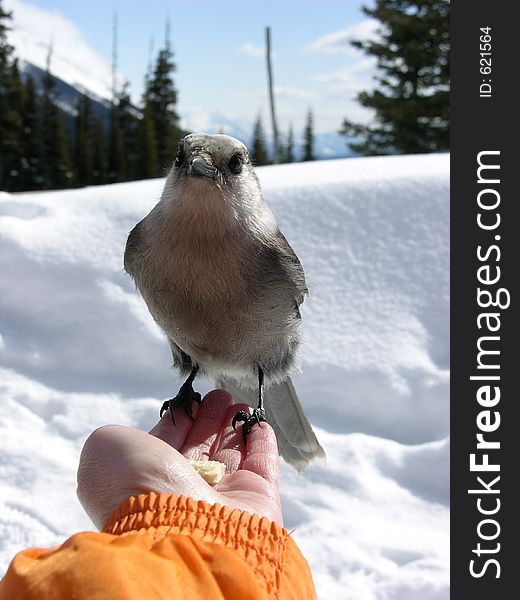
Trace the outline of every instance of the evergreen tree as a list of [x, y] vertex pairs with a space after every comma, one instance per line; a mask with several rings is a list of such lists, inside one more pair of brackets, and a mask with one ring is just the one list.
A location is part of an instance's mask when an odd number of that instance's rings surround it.
[[22, 164], [22, 145], [21, 141], [22, 135], [23, 88], [18, 67], [18, 62], [15, 58], [7, 71], [7, 75], [5, 83], [5, 113], [3, 116], [2, 137], [3, 137], [0, 149], [2, 156], [2, 162], [4, 166], [4, 172], [3, 176], [5, 189], [16, 191], [21, 189], [20, 185], [20, 176]]
[[270, 164], [263, 127], [261, 117], [259, 114], [254, 125], [251, 147], [251, 157], [254, 164], [258, 166]]
[[159, 175], [157, 148], [154, 124], [151, 105], [145, 94], [143, 115], [138, 126], [137, 162], [136, 174], [139, 179], [146, 179], [156, 177]]
[[107, 182], [107, 169], [106, 162], [107, 158], [106, 154], [106, 140], [104, 123], [101, 117], [99, 117], [94, 119], [94, 126], [91, 133], [92, 155], [92, 163], [91, 184], [102, 184]]
[[85, 186], [94, 183], [93, 171], [94, 169], [94, 140], [93, 131], [95, 126], [92, 113], [92, 101], [85, 93], [78, 99], [77, 114], [75, 122], [75, 181], [78, 186]]
[[13, 56], [13, 48], [7, 41], [8, 22], [11, 18], [11, 13], [7, 13], [0, 4], [0, 189], [17, 189], [21, 162], [21, 146], [20, 142], [22, 125], [22, 109], [23, 91], [17, 61]]
[[148, 88], [146, 93], [153, 122], [157, 151], [158, 170], [155, 175], [161, 175], [163, 170], [172, 163], [177, 147], [182, 135], [179, 125], [179, 117], [176, 111], [177, 95], [172, 76], [176, 68], [173, 59], [173, 53], [167, 38], [165, 48], [160, 51], [157, 58], [153, 75], [148, 84]]
[[8, 93], [10, 76], [9, 73], [12, 61], [12, 57], [13, 47], [7, 43], [7, 36], [8, 26], [11, 14], [6, 12], [2, 6], [2, 0], [0, 0], [0, 189], [5, 189], [6, 183], [5, 179], [7, 170], [7, 166], [5, 162], [7, 155], [9, 129], [7, 121], [8, 105]]
[[12, 15], [4, 10], [2, 6], [2, 0], [0, 0], [0, 77], [11, 63], [11, 56], [14, 48], [7, 43], [7, 32], [9, 29], [9, 20], [11, 19]]
[[118, 97], [118, 103], [120, 127], [122, 132], [124, 161], [126, 165], [125, 180], [136, 179], [137, 151], [137, 137], [138, 121], [137, 112], [131, 102], [129, 90], [129, 84], [125, 83], [124, 87]]
[[449, 31], [450, 11], [449, 0], [375, 0], [374, 8], [362, 8], [366, 14], [380, 21], [379, 39], [375, 41], [356, 41], [352, 44], [377, 59], [377, 65], [381, 75], [375, 79], [379, 85], [373, 92], [363, 92], [358, 95], [358, 100], [362, 105], [375, 111], [375, 125], [365, 126], [344, 120], [340, 133], [356, 138], [348, 144], [355, 151], [365, 155], [397, 153], [419, 153], [449, 150]]
[[314, 121], [313, 114], [311, 110], [309, 110], [307, 116], [306, 123], [303, 134], [303, 161], [311, 161], [315, 160], [314, 149]]
[[[7, 111], [7, 91], [9, 87], [10, 70], [13, 60], [12, 54], [14, 49], [7, 41], [7, 32], [9, 29], [9, 22], [11, 18], [11, 13], [7, 13], [2, 7], [2, 0], [0, 0], [0, 149], [4, 149], [2, 143], [5, 139], [6, 124], [5, 119]], [[2, 183], [2, 173], [4, 172], [0, 169], [0, 183]], [[4, 153], [0, 151], [0, 162]]]
[[119, 111], [119, 104], [113, 103], [111, 108], [110, 121], [109, 144], [108, 171], [107, 176], [108, 182], [114, 182], [125, 181], [127, 178], [127, 169], [121, 122]]
[[41, 170], [43, 181], [43, 187], [47, 189], [69, 187], [72, 181], [72, 173], [70, 167], [69, 148], [64, 118], [57, 104], [54, 79], [50, 72], [50, 60], [51, 52], [50, 50], [47, 62], [47, 69], [43, 81], [43, 91], [41, 101], [41, 135], [42, 153]]
[[295, 161], [294, 150], [294, 137], [293, 128], [290, 124], [289, 128], [286, 145], [284, 155], [284, 162], [291, 163]]
[[112, 106], [110, 124], [108, 170], [108, 181], [126, 181], [138, 177], [137, 150], [137, 135], [138, 121], [135, 110], [132, 106], [128, 89], [129, 84], [125, 83], [123, 89], [118, 93]]
[[73, 180], [73, 174], [70, 163], [69, 147], [64, 118], [56, 104], [51, 102], [44, 111], [46, 127], [42, 130], [46, 132], [43, 139], [45, 151], [45, 155], [48, 162], [48, 183], [47, 187], [59, 189], [61, 188], [70, 187]]
[[27, 190], [34, 190], [42, 188], [44, 184], [44, 180], [42, 172], [42, 157], [43, 153], [41, 139], [42, 135], [40, 117], [40, 108], [38, 98], [33, 79], [29, 74], [25, 80], [24, 91], [24, 97], [22, 121], [22, 135], [21, 139], [22, 153], [22, 160], [20, 178], [20, 189]]

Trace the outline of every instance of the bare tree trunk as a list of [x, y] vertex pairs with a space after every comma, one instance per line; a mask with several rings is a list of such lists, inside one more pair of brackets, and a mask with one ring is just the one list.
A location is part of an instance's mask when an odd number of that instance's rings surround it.
[[277, 124], [275, 110], [273, 88], [273, 82], [271, 60], [271, 43], [270, 28], [269, 26], [265, 28], [266, 38], [266, 56], [268, 79], [268, 84], [271, 116], [273, 135], [273, 144], [274, 146], [273, 163], [279, 163], [279, 150], [280, 150]]

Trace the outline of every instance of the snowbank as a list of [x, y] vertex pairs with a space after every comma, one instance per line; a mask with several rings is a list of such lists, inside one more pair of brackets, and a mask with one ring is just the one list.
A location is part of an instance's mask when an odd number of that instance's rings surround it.
[[[320, 598], [363, 600], [443, 600], [448, 598], [448, 508], [449, 260], [448, 235], [449, 222], [448, 155], [431, 155], [337, 160], [257, 169], [266, 197], [305, 268], [312, 292], [302, 308], [305, 335], [301, 372], [294, 381], [328, 455], [327, 464], [314, 466], [301, 477], [284, 468], [283, 498], [286, 521], [311, 564]], [[156, 419], [161, 399], [171, 396], [180, 383], [170, 364], [169, 348], [122, 268], [122, 253], [129, 229], [159, 200], [162, 179], [68, 191], [10, 195], [0, 192], [0, 547], [4, 569], [14, 552], [23, 546], [57, 544], [76, 530], [92, 528], [75, 497], [75, 474], [79, 451], [86, 436], [97, 426], [113, 421], [149, 429]], [[211, 388], [210, 382], [199, 382], [201, 392]]]

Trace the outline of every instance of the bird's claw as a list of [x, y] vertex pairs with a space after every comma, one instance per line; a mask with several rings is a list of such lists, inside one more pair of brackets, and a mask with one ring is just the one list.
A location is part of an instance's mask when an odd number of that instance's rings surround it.
[[183, 408], [190, 419], [193, 421], [193, 402], [197, 402], [199, 405], [202, 401], [201, 394], [194, 391], [191, 386], [188, 388], [181, 387], [176, 397], [165, 401], [160, 410], [160, 417], [162, 418], [163, 414], [169, 409], [174, 426], [176, 424], [174, 415], [176, 410], [179, 408]]
[[254, 424], [260, 424], [260, 422], [268, 422], [266, 414], [264, 408], [254, 408], [252, 415], [244, 411], [238, 411], [235, 415], [232, 420], [232, 426], [235, 431], [237, 422], [243, 422], [242, 431], [242, 435], [244, 443], [246, 445], [247, 436], [252, 428]]

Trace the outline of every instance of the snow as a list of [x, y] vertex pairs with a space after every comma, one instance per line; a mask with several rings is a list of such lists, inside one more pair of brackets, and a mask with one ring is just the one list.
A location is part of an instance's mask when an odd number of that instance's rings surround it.
[[[13, 18], [8, 37], [9, 42], [15, 47], [17, 56], [46, 71], [49, 48], [52, 48], [50, 71], [67, 83], [80, 89], [87, 90], [99, 98], [111, 98], [112, 72], [109, 64], [87, 41], [78, 27], [55, 9], [51, 10], [44, 9], [22, 0], [5, 0], [5, 9], [12, 12]], [[124, 78], [118, 72], [117, 81], [120, 86], [123, 82]]]
[[[312, 290], [302, 309], [305, 336], [301, 371], [293, 379], [328, 458], [299, 476], [284, 464], [282, 490], [285, 522], [311, 565], [320, 599], [357, 600], [446, 600], [449, 596], [449, 421], [449, 259], [449, 155], [431, 155], [333, 160], [258, 168], [263, 189], [284, 233], [302, 260]], [[24, 547], [56, 545], [76, 531], [93, 528], [75, 497], [75, 474], [81, 445], [93, 428], [106, 423], [121, 423], [149, 429], [157, 419], [161, 400], [171, 395], [181, 381], [171, 369], [168, 346], [122, 267], [122, 253], [129, 230], [158, 201], [164, 180], [160, 179], [77, 190], [13, 195], [0, 193], [0, 557], [4, 569], [15, 552]], [[200, 381], [199, 391], [209, 391], [211, 383]]]

